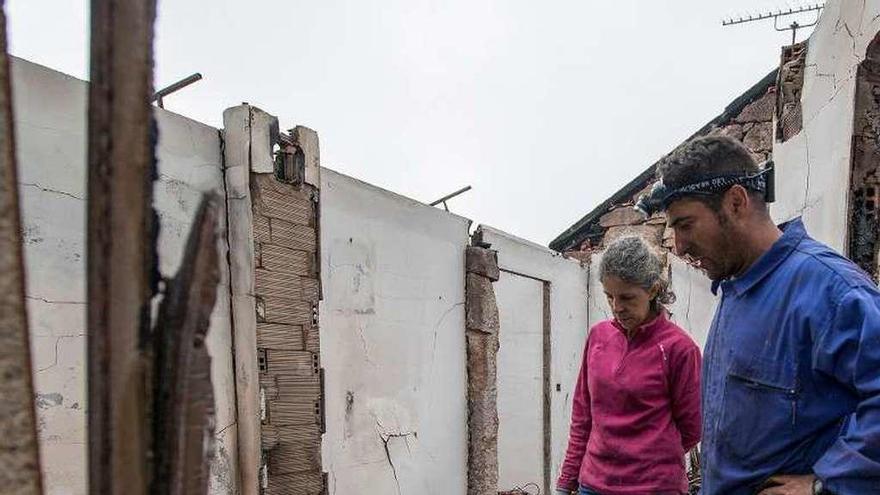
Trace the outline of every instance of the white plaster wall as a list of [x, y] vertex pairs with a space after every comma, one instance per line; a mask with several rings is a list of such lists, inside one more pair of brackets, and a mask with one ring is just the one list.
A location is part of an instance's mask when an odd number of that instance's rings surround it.
[[522, 487], [531, 482], [542, 486], [544, 458], [543, 453], [543, 306], [543, 282], [502, 271], [499, 279], [494, 285], [500, 320], [499, 349], [497, 357], [497, 404], [499, 424], [498, 439], [499, 491], [511, 491], [517, 486]]
[[669, 270], [668, 275], [670, 286], [676, 297], [676, 301], [668, 307], [671, 314], [671, 320], [687, 331], [702, 350], [705, 345], [709, 329], [711, 325], [718, 299], [711, 291], [711, 282], [704, 273], [692, 267], [671, 253], [668, 257], [669, 263]]
[[[159, 163], [159, 179], [154, 189], [154, 200], [160, 220], [161, 227], [158, 245], [161, 273], [166, 277], [173, 276], [179, 268], [187, 239], [203, 192], [212, 192], [218, 195], [221, 206], [224, 195], [220, 137], [217, 129], [158, 108], [156, 114], [159, 127], [158, 159]], [[233, 369], [231, 316], [229, 302], [229, 273], [226, 266], [227, 250], [225, 212], [221, 212], [221, 228], [218, 244], [221, 277], [206, 343], [211, 359], [211, 376], [215, 399], [215, 456], [212, 464], [209, 489], [212, 494], [233, 494], [238, 492], [236, 407], [235, 400], [235, 382]]]
[[324, 168], [322, 172], [321, 231], [323, 300], [320, 307], [321, 357], [324, 368], [327, 430], [323, 440], [323, 467], [329, 474], [329, 494], [365, 493], [415, 495], [465, 494], [466, 486], [467, 438], [464, 321], [464, 255], [470, 221], [369, 185]]
[[826, 4], [823, 14], [809, 41], [802, 98], [803, 128], [801, 132], [784, 143], [774, 141], [773, 154], [777, 169], [777, 202], [770, 208], [775, 219], [781, 222], [802, 214], [810, 235], [845, 253], [853, 118], [855, 91], [855, 77], [858, 64], [864, 57], [867, 46], [880, 28], [880, 0], [830, 0]]
[[19, 59], [12, 59], [12, 84], [25, 257], [27, 293], [40, 443], [46, 494], [85, 494], [85, 464], [86, 452], [85, 409], [86, 405], [85, 354], [85, 126], [86, 84], [81, 81]]
[[[12, 59], [13, 96], [24, 234], [28, 305], [34, 363], [40, 443], [46, 494], [82, 494], [86, 492], [85, 262], [86, 113], [87, 83], [21, 59]], [[219, 131], [163, 110], [156, 110], [161, 139], [158, 148], [160, 179], [155, 188], [155, 202], [161, 221], [159, 248], [162, 275], [171, 277], [179, 265], [189, 225], [195, 212], [200, 191], [222, 190]], [[225, 277], [219, 289], [207, 344], [212, 357], [212, 372], [217, 406], [218, 456], [212, 468], [212, 493], [235, 493], [235, 437], [228, 293]], [[220, 238], [221, 259], [225, 259], [225, 235]]]
[[[576, 382], [589, 325], [588, 304], [590, 269], [547, 248], [487, 226], [481, 226], [484, 241], [498, 252], [499, 268], [550, 282], [551, 354], [551, 485], [555, 482], [567, 445], [571, 408], [571, 396]], [[501, 471], [507, 478], [501, 481], [521, 485], [525, 482], [535, 482], [543, 488], [543, 473], [536, 479], [531, 478], [534, 452], [514, 452], [500, 449], [505, 445], [514, 445], [519, 441], [535, 442], [531, 432], [517, 432], [524, 437], [519, 440], [507, 436], [517, 434], [513, 428], [507, 428], [505, 422], [523, 423], [535, 419], [525, 415], [504, 414], [503, 405], [517, 403], [524, 408], [536, 408], [539, 413], [537, 454], [541, 457], [543, 446], [543, 393], [539, 382], [536, 404], [536, 388], [513, 388], [502, 382], [501, 373], [514, 376], [528, 374], [528, 367], [538, 367], [530, 372], [542, 380], [543, 340], [535, 338], [534, 333], [521, 336], [522, 325], [513, 326], [517, 334], [506, 334], [504, 322], [513, 319], [526, 319], [539, 322], [543, 331], [543, 291], [541, 283], [535, 282], [542, 290], [536, 294], [536, 286], [517, 279], [507, 280], [506, 276], [494, 285], [502, 323], [500, 332], [501, 352], [499, 358], [499, 461], [507, 464]], [[528, 338], [537, 348], [517, 348], [523, 337]], [[537, 304], [523, 302], [536, 296], [540, 298]], [[521, 369], [513, 368], [512, 362], [520, 361]], [[511, 488], [500, 483], [500, 489]]]

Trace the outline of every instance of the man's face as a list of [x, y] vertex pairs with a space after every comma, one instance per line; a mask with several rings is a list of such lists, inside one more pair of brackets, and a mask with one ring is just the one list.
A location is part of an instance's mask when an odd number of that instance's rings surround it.
[[703, 202], [690, 198], [683, 198], [672, 203], [667, 209], [667, 225], [674, 230], [675, 251], [677, 255], [689, 258], [713, 280], [724, 279], [734, 274], [736, 263], [736, 252], [732, 240], [734, 236], [730, 231], [732, 226], [723, 212], [716, 212]]

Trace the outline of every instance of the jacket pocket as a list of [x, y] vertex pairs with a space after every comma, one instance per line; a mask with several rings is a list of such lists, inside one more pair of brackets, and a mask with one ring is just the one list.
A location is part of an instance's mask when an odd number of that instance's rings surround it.
[[783, 453], [786, 445], [797, 424], [799, 389], [795, 364], [789, 360], [775, 361], [758, 357], [733, 356], [726, 380], [723, 409], [719, 426], [722, 440], [722, 448], [745, 466], [756, 466]]

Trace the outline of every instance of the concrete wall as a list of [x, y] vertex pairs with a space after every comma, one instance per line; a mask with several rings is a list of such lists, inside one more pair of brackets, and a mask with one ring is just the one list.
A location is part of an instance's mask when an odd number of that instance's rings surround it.
[[497, 359], [498, 456], [499, 479], [498, 484], [500, 491], [507, 491], [530, 482], [542, 484], [544, 461], [543, 450], [544, 446], [543, 411], [544, 392], [543, 371], [543, 335], [544, 329], [543, 306], [544, 282], [506, 272], [501, 272], [499, 280], [494, 285], [500, 321], [499, 348]]
[[86, 450], [85, 411], [86, 405], [85, 374], [85, 155], [85, 106], [87, 89], [84, 82], [19, 59], [12, 59], [12, 85], [27, 279], [26, 283], [41, 453], [46, 494], [85, 494], [85, 462]]
[[802, 131], [785, 142], [774, 141], [773, 154], [777, 169], [777, 201], [770, 210], [777, 221], [784, 221], [801, 214], [811, 235], [845, 253], [855, 90], [855, 77], [859, 62], [864, 59], [866, 48], [880, 28], [880, 1], [831, 0], [827, 2], [821, 18], [809, 40], [801, 100], [803, 123]]
[[[86, 83], [19, 58], [12, 63], [14, 105], [27, 275], [27, 292], [34, 362], [41, 453], [47, 494], [80, 494], [86, 492], [85, 283]], [[162, 110], [157, 110], [160, 138], [158, 150], [160, 179], [155, 188], [155, 203], [161, 219], [159, 246], [162, 275], [172, 276], [180, 263], [184, 242], [197, 205], [199, 191], [223, 190], [218, 130]], [[235, 424], [227, 282], [224, 274], [208, 337], [217, 410], [217, 459], [212, 468], [212, 493], [235, 493]], [[225, 235], [221, 240], [221, 259], [225, 259]]]
[[495, 285], [501, 323], [498, 366], [499, 448], [499, 490], [508, 490], [534, 481], [543, 489], [543, 284], [548, 281], [550, 286], [550, 462], [551, 487], [563, 460], [567, 443], [571, 409], [571, 397], [579, 370], [588, 328], [589, 269], [542, 246], [486, 226], [481, 226], [484, 241], [497, 251], [502, 277]]
[[322, 173], [321, 228], [323, 299], [320, 310], [321, 354], [325, 370], [326, 432], [323, 443], [323, 467], [329, 474], [329, 493], [436, 494], [465, 493], [467, 452], [464, 317], [464, 255], [470, 221], [324, 169]]

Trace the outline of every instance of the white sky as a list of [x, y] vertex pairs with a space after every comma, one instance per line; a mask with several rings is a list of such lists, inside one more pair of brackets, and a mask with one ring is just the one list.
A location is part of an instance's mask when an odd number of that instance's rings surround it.
[[[319, 131], [323, 165], [426, 203], [468, 184], [473, 190], [449, 202], [451, 211], [544, 245], [718, 113], [732, 100], [778, 65], [781, 46], [790, 42], [790, 33], [776, 33], [770, 21], [722, 28], [720, 20], [728, 15], [806, 4], [802, 1], [643, 0], [575, 1], [386, 0], [382, 2], [319, 0], [160, 0], [156, 38], [157, 88], [199, 71], [205, 79], [164, 100], [167, 109], [219, 127], [223, 109], [246, 101], [278, 116], [284, 130], [300, 123]], [[11, 53], [84, 79], [88, 72], [88, 2], [81, 0], [6, 0]]]

